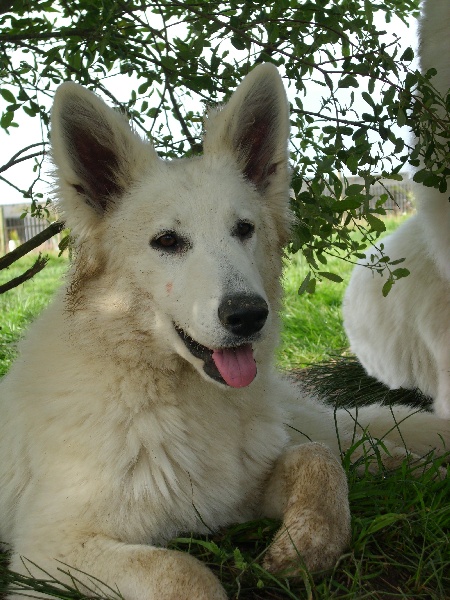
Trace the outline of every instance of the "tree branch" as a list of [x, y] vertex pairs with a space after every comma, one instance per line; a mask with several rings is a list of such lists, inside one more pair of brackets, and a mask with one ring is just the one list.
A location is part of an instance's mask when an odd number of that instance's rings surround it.
[[61, 232], [64, 227], [64, 223], [60, 221], [56, 221], [52, 223], [45, 229], [17, 248], [8, 253], [4, 256], [0, 258], [0, 270], [7, 268], [19, 259], [58, 233]]
[[187, 139], [190, 145], [192, 150], [197, 153], [202, 152], [203, 146], [202, 144], [197, 142], [191, 134], [186, 122], [183, 117], [179, 108], [178, 104], [174, 95], [173, 90], [168, 80], [166, 80], [166, 84], [167, 88], [172, 104], [175, 115], [180, 124], [181, 128]]
[[41, 156], [45, 154], [44, 150], [19, 158], [14, 159], [16, 160], [12, 160], [12, 159], [0, 167], [0, 173], [5, 171], [13, 166], [31, 158]]
[[7, 283], [0, 285], [0, 295], [20, 285], [33, 277], [45, 267], [48, 261], [48, 257], [42, 257], [40, 253], [38, 257], [32, 266], [21, 275], [8, 281]]

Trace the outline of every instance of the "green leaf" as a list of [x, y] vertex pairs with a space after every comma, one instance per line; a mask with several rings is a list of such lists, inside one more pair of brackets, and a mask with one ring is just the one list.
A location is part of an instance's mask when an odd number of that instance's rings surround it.
[[350, 184], [352, 185], [348, 185], [345, 191], [346, 195], [350, 196], [354, 195], [359, 194], [364, 190], [365, 186], [362, 184]]
[[365, 127], [361, 127], [353, 133], [352, 139], [355, 141], [366, 136], [368, 129]]
[[383, 232], [386, 230], [386, 226], [384, 222], [380, 219], [376, 217], [373, 214], [369, 213], [365, 215], [365, 217], [371, 229], [371, 230], [375, 231], [379, 233]]
[[314, 278], [313, 280], [312, 278], [308, 285], [306, 290], [308, 294], [313, 294], [315, 293], [316, 285], [316, 279]]
[[239, 548], [235, 548], [233, 552], [233, 554], [235, 565], [238, 569], [243, 570], [247, 568], [248, 567], [248, 563], [247, 562], [244, 558]]
[[398, 110], [397, 117], [397, 122], [400, 127], [404, 126], [406, 124], [407, 120], [406, 114], [403, 108], [399, 108]]
[[242, 38], [235, 36], [234, 35], [231, 39], [231, 43], [235, 49], [239, 50], [245, 50], [247, 46], [247, 44]]
[[383, 178], [398, 181], [403, 181], [403, 177], [401, 174], [397, 173], [383, 173]]
[[439, 186], [441, 180], [439, 176], [435, 173], [426, 169], [422, 169], [414, 174], [413, 179], [415, 182], [420, 183], [428, 187], [435, 187]]
[[399, 278], [407, 277], [410, 273], [410, 271], [406, 268], [398, 268], [393, 271], [392, 274], [396, 279], [401, 279]]
[[371, 95], [364, 91], [361, 94], [362, 98], [373, 108], [375, 108], [375, 104]]
[[320, 271], [319, 274], [320, 275], [325, 278], [337, 283], [341, 283], [343, 280], [343, 278], [335, 273], [327, 272]]
[[342, 200], [337, 201], [333, 202], [331, 206], [331, 210], [335, 212], [341, 213], [345, 211], [355, 209], [360, 207], [364, 199], [361, 195], [357, 197], [347, 197]]
[[0, 120], [0, 125], [3, 129], [7, 130], [12, 124], [12, 122], [14, 117], [14, 113], [9, 111], [6, 111], [2, 116]]
[[162, 56], [161, 58], [161, 62], [164, 68], [171, 71], [175, 71], [177, 66], [174, 58], [170, 56]]
[[404, 52], [400, 58], [401, 61], [406, 62], [411, 62], [414, 58], [414, 52], [412, 48], [410, 47], [408, 47]]
[[61, 256], [64, 251], [69, 247], [71, 240], [71, 239], [70, 235], [65, 235], [58, 244], [59, 252], [58, 256]]
[[148, 82], [143, 82], [138, 88], [138, 93], [141, 95], [148, 91], [149, 86], [150, 88], [150, 83]]
[[359, 84], [357, 80], [354, 76], [348, 75], [347, 76], [340, 80], [338, 84], [339, 89], [340, 88], [347, 88], [351, 87], [358, 88]]
[[31, 117], [35, 117], [38, 113], [38, 112], [36, 109], [28, 107], [24, 105], [23, 104], [22, 108], [27, 115]]
[[307, 276], [306, 276], [298, 290], [298, 294], [301, 295], [305, 293], [306, 292], [311, 294], [315, 292], [316, 284], [316, 279], [312, 277], [311, 272], [308, 272]]
[[376, 207], [378, 208], [382, 206], [382, 205], [386, 203], [389, 197], [387, 193], [382, 193], [379, 198], [376, 202]]
[[392, 288], [394, 282], [392, 278], [389, 278], [384, 284], [382, 288], [382, 294], [385, 298], [387, 296]]
[[356, 174], [357, 172], [359, 161], [358, 162], [358, 157], [354, 155], [350, 155], [346, 161], [346, 164], [349, 169], [352, 173], [352, 174]]
[[311, 279], [311, 272], [308, 272], [306, 276], [300, 286], [298, 290], [298, 295], [301, 295], [306, 292], [306, 291]]
[[413, 73], [407, 73], [404, 83], [404, 86], [406, 90], [410, 90], [417, 82], [417, 76]]
[[13, 95], [11, 91], [5, 88], [1, 88], [3, 89], [0, 89], [0, 94], [6, 102], [13, 104], [15, 104], [16, 100], [15, 96]]

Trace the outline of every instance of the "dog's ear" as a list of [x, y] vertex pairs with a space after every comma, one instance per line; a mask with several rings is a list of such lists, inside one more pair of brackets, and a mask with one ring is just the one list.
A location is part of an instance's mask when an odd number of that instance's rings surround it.
[[246, 178], [254, 184], [260, 191], [264, 191], [273, 180], [281, 177], [288, 182], [288, 153], [289, 119], [288, 102], [282, 80], [275, 66], [268, 63], [257, 66], [241, 83], [227, 104], [220, 110], [210, 111], [205, 125], [206, 131], [204, 146], [205, 154], [230, 152]]
[[52, 127], [51, 138], [53, 159], [56, 165], [59, 185], [64, 207], [69, 209], [70, 199], [77, 202], [81, 199], [98, 214], [102, 214], [109, 209], [132, 181], [137, 168], [142, 161], [142, 154], [155, 153], [151, 145], [143, 142], [131, 129], [125, 117], [109, 107], [96, 95], [75, 83], [68, 82], [61, 85], [56, 92], [52, 115]]

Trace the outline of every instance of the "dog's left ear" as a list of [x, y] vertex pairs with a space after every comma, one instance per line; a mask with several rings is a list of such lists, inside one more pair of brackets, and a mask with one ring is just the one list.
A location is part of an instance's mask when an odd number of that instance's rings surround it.
[[282, 80], [275, 66], [269, 63], [257, 66], [241, 83], [229, 101], [221, 110], [209, 112], [206, 124], [206, 133], [204, 141], [205, 154], [230, 152], [246, 178], [250, 181], [262, 192], [276, 179], [281, 178], [288, 182], [288, 153], [289, 119], [288, 103]]
[[[66, 82], [59, 87], [56, 93], [52, 114], [52, 131], [51, 135], [53, 159], [56, 165], [62, 205], [70, 221], [72, 214], [80, 216], [83, 211], [87, 221], [92, 222], [101, 218], [115, 203], [132, 183], [144, 160], [156, 158], [156, 154], [152, 146], [143, 142], [131, 129], [125, 117], [105, 104], [99, 97], [81, 86], [71, 82]], [[83, 210], [83, 205], [89, 207], [90, 213]]]

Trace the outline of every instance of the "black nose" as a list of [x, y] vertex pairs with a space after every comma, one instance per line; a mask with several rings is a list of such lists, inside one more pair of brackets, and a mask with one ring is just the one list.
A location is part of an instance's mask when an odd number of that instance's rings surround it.
[[265, 323], [269, 312], [267, 304], [259, 295], [242, 294], [226, 296], [222, 301], [218, 309], [219, 319], [226, 329], [235, 335], [248, 336], [261, 330]]

